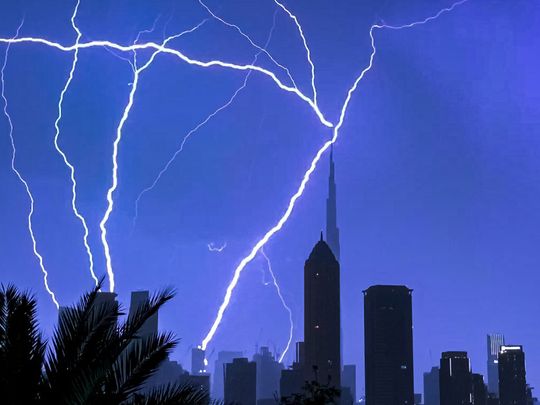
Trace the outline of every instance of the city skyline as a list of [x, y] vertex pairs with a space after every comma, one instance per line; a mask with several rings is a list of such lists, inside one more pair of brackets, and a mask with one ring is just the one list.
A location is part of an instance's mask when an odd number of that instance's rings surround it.
[[[303, 264], [322, 230], [340, 260], [343, 364], [357, 365], [358, 394], [364, 391], [362, 290], [374, 285], [406, 285], [413, 290], [415, 391], [421, 392], [422, 374], [437, 365], [442, 351], [466, 350], [474, 370], [487, 377], [486, 334], [501, 332], [509, 343], [523, 345], [528, 358], [527, 374], [533, 384], [540, 380], [540, 365], [529, 361], [540, 357], [540, 330], [530, 320], [540, 307], [535, 288], [540, 281], [539, 224], [536, 202], [540, 197], [538, 132], [540, 119], [536, 73], [540, 11], [528, 1], [486, 3], [470, 0], [428, 24], [406, 30], [376, 30], [377, 55], [354, 95], [338, 142], [324, 154], [287, 224], [264, 246], [284, 298], [293, 311], [294, 342], [303, 339]], [[180, 291], [173, 304], [160, 313], [160, 326], [183, 337], [174, 356], [187, 370], [192, 350], [205, 339], [238, 263], [281, 215], [316, 150], [331, 136], [309, 107], [254, 71], [240, 96], [194, 136], [159, 185], [140, 200], [134, 226], [135, 202], [186, 133], [231, 96], [243, 82], [245, 73], [188, 67], [163, 54], [143, 75], [120, 149], [118, 197], [109, 230], [119, 302], [128, 302], [130, 292], [173, 285]], [[18, 162], [35, 194], [35, 234], [60, 305], [68, 305], [92, 285], [80, 225], [71, 214], [69, 174], [53, 147], [58, 98], [69, 72], [72, 55], [37, 45], [13, 44], [5, 71], [5, 88], [19, 152]], [[66, 94], [61, 130], [62, 143], [77, 167], [81, 211], [87, 216], [97, 275], [106, 274], [97, 225], [106, 206], [104, 193], [109, 185], [111, 144], [134, 81], [130, 64], [103, 49], [81, 49], [71, 88]], [[373, 23], [404, 24], [433, 16], [452, 1], [417, 1], [406, 5], [393, 2], [338, 3], [330, 9], [324, 1], [287, 3], [302, 23], [317, 71], [318, 104], [332, 122], [336, 121], [346, 90], [369, 61], [371, 49], [369, 30]], [[199, 30], [173, 43], [175, 47], [201, 60], [215, 57], [240, 63], [251, 63], [256, 51], [233, 29], [212, 18], [197, 2], [172, 5], [168, 2], [94, 5], [82, 0], [78, 17], [84, 40], [105, 39], [132, 44], [138, 32], [156, 25], [156, 32], [143, 34], [142, 41], [161, 41], [162, 32], [181, 32], [210, 17]], [[285, 350], [290, 322], [269, 276], [266, 261], [259, 255], [246, 267], [207, 353], [229, 350], [250, 352], [255, 345]], [[0, 279], [37, 293], [42, 326], [49, 331], [59, 315], [46, 292], [25, 224], [29, 200], [11, 169], [7, 120], [0, 123], [0, 179], [3, 190], [0, 206]], [[294, 21], [272, 1], [255, 6], [208, 2], [209, 9], [242, 27], [260, 45], [270, 37], [269, 52], [286, 64], [302, 91], [310, 95], [310, 68]], [[45, 36], [63, 44], [73, 44], [75, 35], [69, 23], [75, 5], [8, 2], [0, 19], [0, 38], [12, 38], [25, 15], [20, 35]], [[284, 82], [288, 76], [262, 55], [260, 65], [276, 71]], [[294, 344], [283, 361], [288, 366], [294, 358]], [[151, 55], [140, 51], [141, 62]]]

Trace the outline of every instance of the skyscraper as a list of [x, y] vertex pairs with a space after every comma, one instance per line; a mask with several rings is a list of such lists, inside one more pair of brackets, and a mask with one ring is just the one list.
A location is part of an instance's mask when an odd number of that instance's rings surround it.
[[256, 371], [257, 371], [255, 362], [249, 362], [247, 358], [235, 358], [232, 363], [225, 364], [224, 377], [225, 384], [224, 387], [224, 400], [226, 404], [252, 405], [256, 405]]
[[498, 357], [501, 345], [504, 345], [504, 335], [497, 333], [487, 334], [487, 370], [488, 388], [488, 392], [495, 394], [498, 396], [499, 392], [498, 371]]
[[440, 381], [440, 405], [472, 405], [472, 378], [470, 364], [466, 351], [455, 351], [453, 352], [443, 352], [440, 362], [439, 383]]
[[[131, 294], [131, 298], [128, 318], [132, 318], [139, 310], [143, 310], [145, 306], [148, 306], [150, 297], [149, 295], [149, 291], [133, 291]], [[158, 330], [158, 314], [157, 312], [149, 318], [143, 325], [139, 331], [139, 337], [147, 337], [153, 334], [157, 334]]]
[[305, 360], [304, 371], [305, 379], [309, 381], [316, 380], [323, 384], [330, 382], [332, 386], [340, 388], [341, 373], [340, 322], [340, 267], [329, 245], [323, 240], [321, 231], [321, 239], [315, 246], [305, 263], [304, 274], [304, 340]]
[[356, 401], [356, 365], [344, 365], [342, 375], [342, 389], [349, 389], [351, 399], [354, 404]]
[[272, 353], [270, 352], [268, 347], [264, 346], [253, 356], [253, 361], [255, 361], [257, 368], [257, 401], [268, 400], [275, 403], [274, 398], [276, 394], [279, 399], [279, 390], [281, 371], [283, 369], [283, 365], [277, 361]]
[[474, 373], [472, 375], [472, 389], [473, 405], [487, 405], [488, 395], [487, 388], [482, 375]]
[[412, 305], [412, 290], [404, 286], [377, 285], [370, 287], [364, 291], [364, 319], [365, 349], [365, 383], [366, 401], [368, 405], [410, 405], [414, 403], [413, 350]]
[[439, 367], [432, 367], [431, 371], [423, 373], [424, 389], [424, 405], [440, 405], [439, 379]]
[[333, 156], [333, 146], [331, 146], [330, 159], [329, 187], [326, 208], [326, 240], [335, 257], [338, 262], [340, 261], [340, 246], [339, 229], [337, 225], [337, 203], [336, 194], [335, 171]]
[[226, 363], [232, 363], [233, 359], [242, 357], [242, 351], [219, 351], [214, 364], [214, 370], [212, 378], [212, 398], [218, 400], [223, 400], [224, 396], [224, 368]]
[[197, 348], [192, 348], [191, 365], [191, 375], [201, 375], [206, 374], [205, 359], [205, 351], [199, 347], [195, 347]]
[[521, 346], [501, 346], [499, 356], [499, 391], [500, 405], [527, 405], [526, 392], [527, 388], [525, 366], [525, 355]]

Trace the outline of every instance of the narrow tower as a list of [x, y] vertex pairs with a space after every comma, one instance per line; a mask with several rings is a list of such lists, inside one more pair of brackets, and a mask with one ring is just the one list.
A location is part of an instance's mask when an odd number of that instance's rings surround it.
[[337, 225], [337, 207], [336, 194], [335, 171], [333, 156], [333, 146], [331, 146], [330, 157], [329, 187], [326, 209], [326, 240], [334, 255], [337, 261], [340, 262], [340, 252], [339, 229]]

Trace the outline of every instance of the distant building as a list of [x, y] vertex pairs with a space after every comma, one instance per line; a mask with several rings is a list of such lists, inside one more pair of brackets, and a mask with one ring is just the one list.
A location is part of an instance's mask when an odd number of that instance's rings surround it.
[[367, 405], [409, 405], [414, 403], [413, 350], [412, 305], [412, 290], [404, 286], [377, 285], [369, 287], [364, 293], [364, 323], [365, 345], [365, 389]]
[[296, 342], [296, 357], [291, 368], [282, 370], [280, 380], [280, 398], [289, 397], [295, 394], [301, 394], [305, 383], [304, 374], [304, 342]]
[[422, 405], [422, 394], [419, 393], [415, 393], [414, 396], [414, 405]]
[[432, 367], [431, 371], [423, 373], [424, 391], [424, 405], [440, 405], [439, 379], [439, 367]]
[[499, 399], [496, 395], [492, 393], [488, 393], [487, 401], [487, 405], [500, 405]]
[[214, 370], [212, 378], [212, 398], [218, 400], [224, 400], [224, 372], [226, 363], [232, 363], [234, 358], [240, 358], [244, 354], [240, 351], [219, 351], [214, 366]]
[[232, 363], [225, 363], [224, 386], [224, 400], [226, 404], [251, 405], [256, 405], [256, 380], [257, 368], [255, 362], [251, 362], [246, 358], [235, 358]]
[[257, 402], [259, 403], [263, 400], [267, 399], [275, 402], [275, 397], [279, 398], [279, 390], [281, 371], [283, 369], [283, 365], [277, 361], [272, 353], [270, 352], [268, 347], [263, 346], [258, 353], [253, 356], [253, 360], [256, 364], [257, 372]]
[[498, 396], [499, 392], [498, 369], [498, 357], [501, 345], [504, 345], [504, 335], [499, 333], [493, 333], [487, 335], [487, 369], [488, 391], [490, 393], [496, 394]]
[[525, 364], [525, 355], [522, 346], [505, 346], [500, 347], [499, 358], [499, 393], [500, 405], [527, 405], [526, 379]]
[[443, 352], [440, 362], [439, 380], [440, 396], [440, 405], [472, 405], [472, 377], [471, 373], [470, 362], [467, 356], [467, 352], [459, 351], [453, 352]]
[[342, 373], [341, 385], [343, 389], [349, 389], [351, 399], [354, 404], [356, 401], [356, 365], [344, 365]]
[[472, 396], [474, 405], [487, 405], [488, 395], [487, 387], [485, 383], [482, 375], [474, 373], [472, 375]]
[[305, 263], [304, 272], [304, 329], [305, 365], [304, 370], [305, 380], [318, 382], [340, 388], [341, 384], [340, 296], [340, 269], [339, 264], [327, 243], [323, 240], [321, 232], [321, 239], [315, 246]]
[[[150, 296], [149, 291], [133, 291], [131, 294], [131, 298], [129, 310], [128, 319], [133, 317], [138, 311], [142, 310], [149, 305]], [[158, 333], [158, 314], [157, 312], [149, 318], [147, 320], [140, 329], [138, 333], [140, 337], [147, 337]]]
[[191, 375], [201, 375], [206, 374], [205, 357], [205, 351], [198, 347], [196, 348], [192, 348], [191, 365]]

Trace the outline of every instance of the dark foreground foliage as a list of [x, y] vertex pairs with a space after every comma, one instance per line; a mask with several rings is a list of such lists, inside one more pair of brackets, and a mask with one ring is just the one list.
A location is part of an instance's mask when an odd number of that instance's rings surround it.
[[99, 287], [83, 295], [75, 307], [61, 308], [59, 323], [50, 342], [46, 342], [38, 327], [36, 299], [28, 293], [19, 291], [15, 286], [1, 286], [0, 291], [0, 403], [7, 405], [58, 404], [97, 404], [102, 405], [129, 404], [209, 404], [208, 394], [192, 387], [175, 384], [140, 390], [179, 342], [171, 333], [160, 333], [142, 337], [137, 334], [144, 323], [175, 295], [173, 290], [166, 289], [157, 293], [131, 316], [120, 324], [121, 309], [115, 301], [100, 300]]

